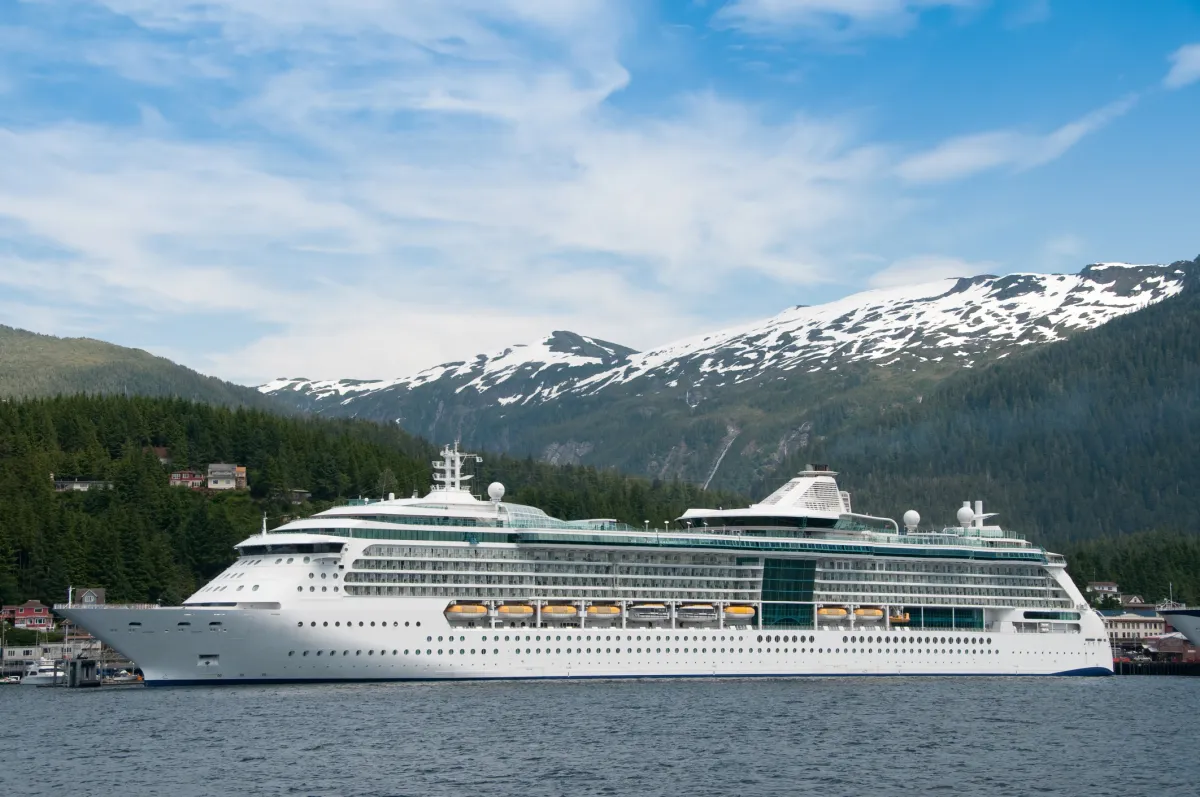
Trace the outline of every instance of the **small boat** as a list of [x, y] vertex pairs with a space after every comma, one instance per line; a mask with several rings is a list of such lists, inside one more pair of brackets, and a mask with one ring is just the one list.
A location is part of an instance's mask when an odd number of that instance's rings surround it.
[[611, 605], [592, 605], [587, 608], [587, 615], [589, 619], [614, 619], [620, 616], [621, 610], [619, 606]]
[[450, 606], [444, 611], [448, 619], [472, 619], [486, 616], [488, 610], [486, 606], [475, 604], [455, 604]]
[[752, 607], [748, 606], [734, 605], [724, 607], [723, 613], [727, 619], [743, 619], [747, 620], [753, 618], [757, 611]]
[[676, 618], [681, 621], [690, 622], [694, 622], [715, 621], [717, 616], [716, 610], [712, 605], [704, 604], [687, 604], [678, 607], [676, 611]]
[[66, 675], [51, 659], [43, 657], [36, 662], [32, 662], [21, 680], [20, 684], [32, 686], [66, 684]]
[[527, 604], [504, 604], [497, 608], [497, 614], [503, 617], [516, 617], [520, 618], [531, 617], [534, 613], [533, 607]]
[[888, 619], [891, 624], [898, 625], [908, 624], [910, 621], [910, 615], [907, 613], [899, 613], [890, 616]]
[[633, 606], [628, 609], [628, 616], [631, 621], [642, 622], [647, 622], [664, 621], [670, 619], [670, 614], [666, 606], [662, 604], [639, 604]]
[[843, 620], [847, 618], [849, 613], [845, 607], [822, 607], [817, 610], [818, 620], [828, 622]]
[[573, 605], [561, 604], [544, 605], [541, 609], [541, 613], [542, 617], [575, 617], [578, 612], [577, 608]]
[[854, 614], [857, 621], [864, 622], [875, 622], [880, 621], [884, 618], [884, 613], [882, 609], [871, 607], [863, 607], [855, 609]]

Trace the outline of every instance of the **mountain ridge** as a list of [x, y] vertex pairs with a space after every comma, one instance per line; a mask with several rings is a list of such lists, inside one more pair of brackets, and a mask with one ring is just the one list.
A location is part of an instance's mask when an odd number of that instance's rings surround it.
[[107, 394], [130, 393], [140, 395], [181, 397], [226, 406], [247, 406], [287, 413], [294, 412], [293, 407], [253, 388], [227, 382], [198, 372], [140, 349], [122, 346], [87, 337], [66, 338], [42, 334], [0, 324], [0, 396], [12, 399], [40, 397], [62, 394]]
[[312, 412], [393, 422], [430, 439], [462, 439], [465, 444], [562, 463], [612, 467], [657, 478], [679, 478], [748, 493], [814, 433], [813, 418], [868, 412], [913, 402], [952, 374], [1064, 339], [1180, 293], [1200, 267], [1189, 260], [1167, 264], [1091, 264], [1076, 274], [982, 275], [865, 292], [821, 305], [792, 307], [769, 318], [683, 339], [643, 352], [604, 342], [591, 358], [550, 357], [551, 342], [558, 336], [586, 342], [597, 339], [559, 331], [535, 344], [423, 370], [414, 376], [390, 380], [279, 380], [259, 388]]

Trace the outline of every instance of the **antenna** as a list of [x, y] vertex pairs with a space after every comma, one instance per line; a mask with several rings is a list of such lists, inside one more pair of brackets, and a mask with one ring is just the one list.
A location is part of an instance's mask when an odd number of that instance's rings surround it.
[[262, 521], [261, 532], [262, 536], [267, 536], [267, 514], [264, 510], [262, 517]]

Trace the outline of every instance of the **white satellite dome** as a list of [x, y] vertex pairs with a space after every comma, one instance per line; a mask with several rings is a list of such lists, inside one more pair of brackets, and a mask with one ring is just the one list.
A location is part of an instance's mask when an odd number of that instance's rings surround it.
[[500, 501], [503, 497], [505, 493], [505, 488], [503, 484], [499, 482], [493, 482], [488, 487], [488, 494], [490, 499], [494, 501]]
[[907, 510], [903, 516], [903, 523], [906, 528], [910, 529], [914, 529], [920, 524], [920, 514], [915, 510]]
[[963, 506], [958, 509], [956, 516], [960, 527], [967, 527], [971, 525], [975, 518], [973, 510], [968, 506]]

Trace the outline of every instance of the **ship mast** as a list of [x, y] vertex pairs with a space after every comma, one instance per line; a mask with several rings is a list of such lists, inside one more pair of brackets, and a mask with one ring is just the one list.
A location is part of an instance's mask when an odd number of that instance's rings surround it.
[[441, 452], [443, 459], [432, 462], [433, 468], [433, 478], [436, 483], [432, 488], [433, 491], [460, 492], [464, 491], [464, 483], [471, 479], [473, 475], [463, 475], [462, 470], [463, 462], [472, 457], [476, 463], [482, 463], [482, 457], [464, 452], [459, 451], [459, 443], [456, 439], [454, 446], [446, 445]]

